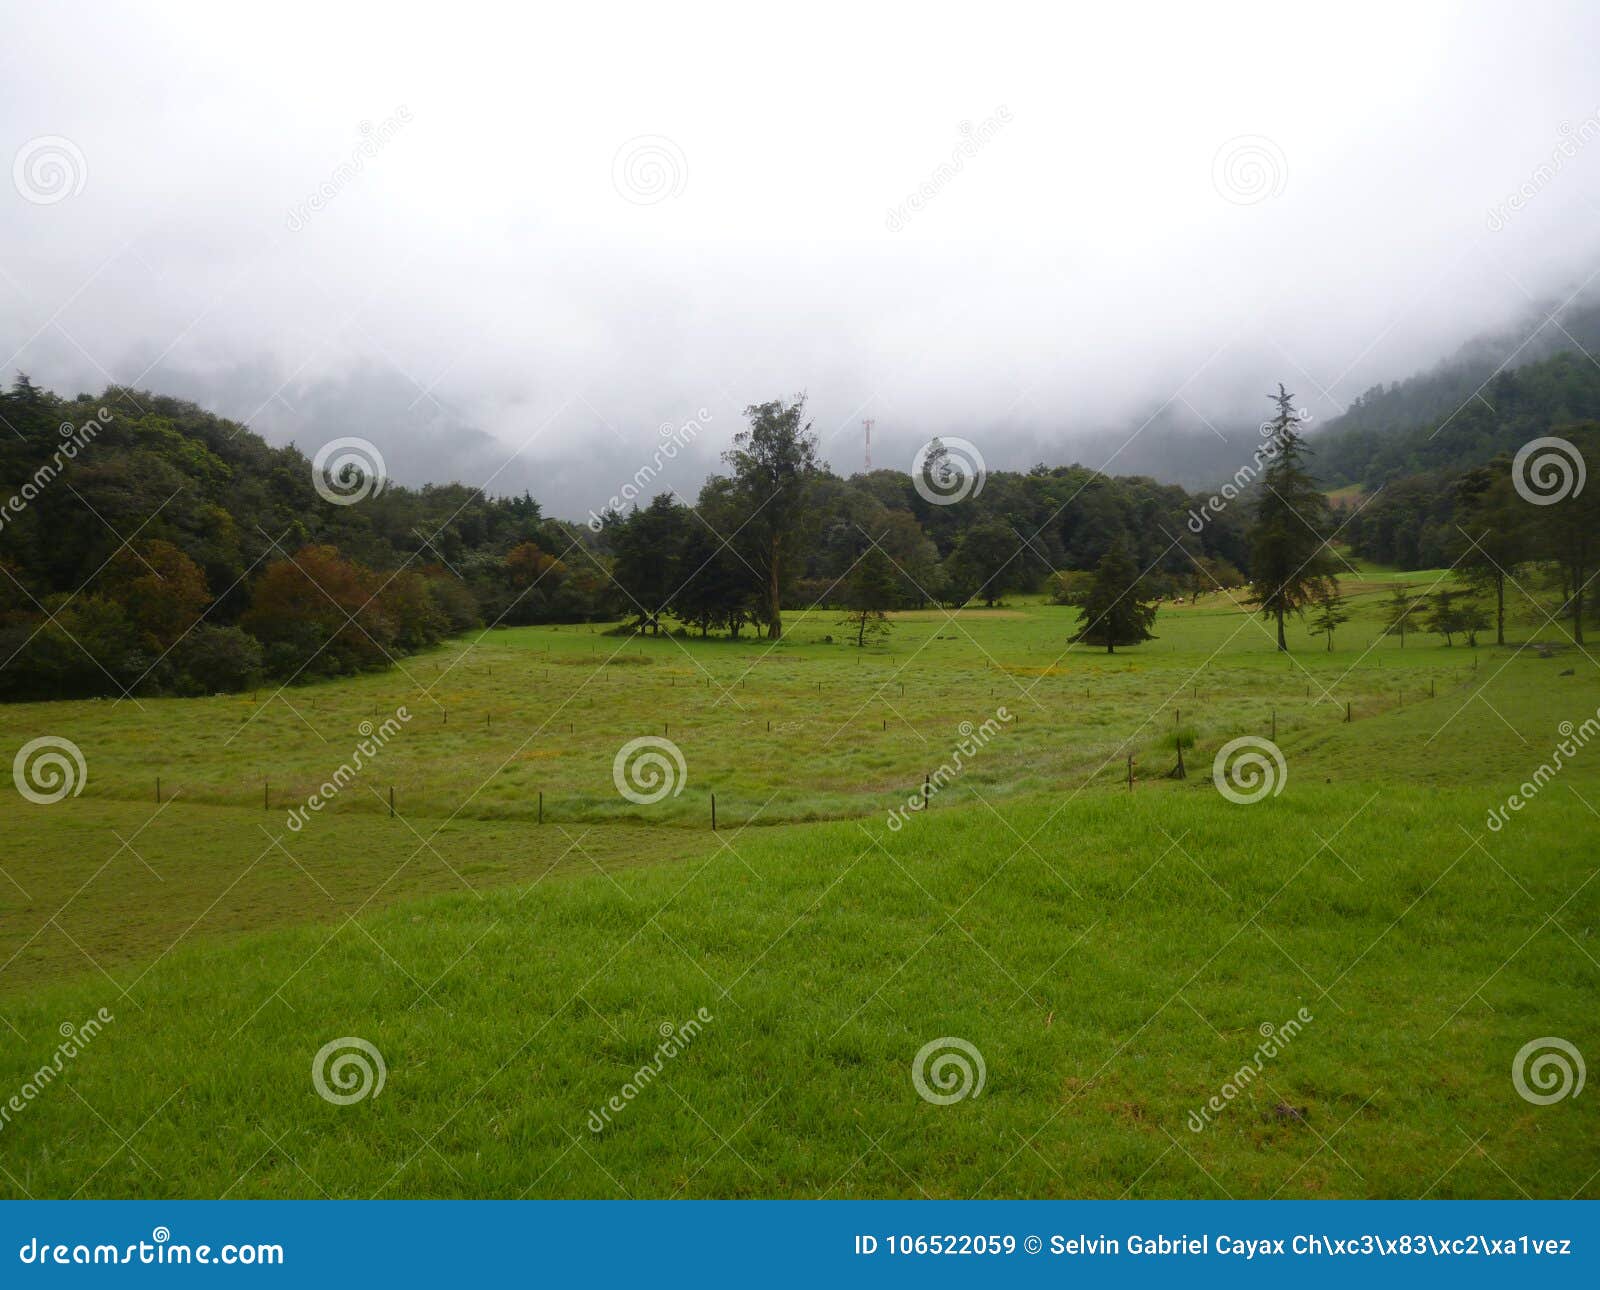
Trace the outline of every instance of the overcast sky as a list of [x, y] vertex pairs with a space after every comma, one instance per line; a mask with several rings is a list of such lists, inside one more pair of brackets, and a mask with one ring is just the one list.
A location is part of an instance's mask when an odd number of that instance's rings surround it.
[[[309, 453], [339, 434], [370, 437], [405, 482], [456, 477], [502, 492], [530, 489], [551, 513], [576, 519], [614, 493], [659, 443], [658, 427], [709, 412], [692, 452], [664, 480], [692, 494], [752, 402], [806, 392], [826, 456], [841, 474], [861, 468], [863, 418], [874, 417], [874, 464], [904, 467], [930, 433], [974, 440], [992, 468], [1069, 460], [1146, 422], [1194, 429], [1258, 419], [1280, 378], [1325, 419], [1374, 382], [1401, 378], [1471, 338], [1582, 291], [1600, 262], [1600, 7], [1585, 4], [1254, 6], [765, 6], [171, 5], [5, 2], [0, 149], [14, 164], [0, 203], [0, 350], [38, 382], [68, 393], [122, 381], [193, 399]], [[1135, 442], [1109, 469], [1162, 471]]]

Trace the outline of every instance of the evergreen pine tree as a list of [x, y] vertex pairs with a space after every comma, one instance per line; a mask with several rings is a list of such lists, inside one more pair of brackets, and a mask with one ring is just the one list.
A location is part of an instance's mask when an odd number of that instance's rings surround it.
[[1398, 584], [1393, 587], [1389, 599], [1384, 606], [1386, 616], [1384, 626], [1385, 634], [1397, 634], [1400, 638], [1401, 647], [1404, 648], [1406, 631], [1412, 627], [1411, 619], [1421, 606], [1421, 601], [1411, 596], [1408, 584]]
[[1326, 648], [1331, 653], [1335, 629], [1350, 619], [1350, 614], [1342, 597], [1334, 585], [1321, 590], [1316, 597], [1315, 610], [1311, 618], [1311, 631], [1313, 635], [1323, 634], [1327, 636]]
[[1105, 646], [1108, 653], [1113, 653], [1116, 645], [1134, 645], [1153, 638], [1150, 628], [1158, 608], [1154, 602], [1142, 596], [1138, 569], [1120, 538], [1103, 556], [1095, 572], [1093, 582], [1080, 601], [1080, 628], [1072, 641]]
[[1478, 589], [1493, 592], [1495, 606], [1494, 621], [1497, 645], [1505, 644], [1505, 585], [1530, 555], [1532, 508], [1518, 497], [1512, 484], [1510, 459], [1503, 454], [1490, 463], [1467, 472], [1456, 485], [1458, 568], [1469, 583]]
[[1325, 538], [1327, 527], [1327, 502], [1305, 464], [1308, 451], [1297, 429], [1299, 418], [1290, 395], [1280, 383], [1277, 395], [1271, 396], [1278, 409], [1267, 430], [1270, 459], [1264, 472], [1251, 535], [1251, 601], [1263, 616], [1275, 620], [1277, 649], [1287, 652], [1284, 622], [1288, 614], [1301, 614], [1325, 590], [1336, 585]]

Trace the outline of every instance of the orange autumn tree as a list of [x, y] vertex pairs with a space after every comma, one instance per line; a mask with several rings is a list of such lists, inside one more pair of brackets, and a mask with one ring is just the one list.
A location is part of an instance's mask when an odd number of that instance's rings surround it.
[[542, 621], [560, 588], [569, 581], [570, 571], [560, 559], [549, 554], [533, 541], [523, 541], [509, 551], [503, 560], [507, 591], [494, 613], [495, 620], [513, 626]]
[[270, 563], [254, 586], [250, 607], [241, 618], [241, 625], [266, 645], [269, 670], [287, 675], [352, 672], [386, 662], [394, 633], [377, 600], [382, 578], [358, 563], [345, 558], [331, 545], [307, 545], [288, 558]]
[[508, 577], [513, 587], [520, 591], [542, 583], [551, 590], [566, 578], [566, 568], [561, 561], [545, 552], [533, 541], [524, 541], [512, 549], [505, 558], [505, 565]]
[[118, 604], [146, 647], [162, 653], [172, 647], [199, 621], [212, 599], [203, 570], [172, 542], [152, 538], [133, 547], [123, 546], [106, 567], [102, 589], [106, 596]]

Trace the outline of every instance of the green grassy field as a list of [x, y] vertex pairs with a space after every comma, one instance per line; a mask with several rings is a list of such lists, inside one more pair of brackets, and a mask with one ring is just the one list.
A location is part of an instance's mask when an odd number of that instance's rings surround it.
[[[1518, 1096], [1512, 1059], [1529, 1040], [1557, 1035], [1594, 1058], [1600, 945], [1600, 742], [1583, 750], [1499, 832], [1484, 821], [1600, 703], [1600, 668], [1549, 625], [1516, 622], [1507, 649], [1377, 639], [1375, 611], [1392, 575], [1362, 569], [1351, 621], [1328, 651], [1297, 629], [1286, 661], [1263, 628], [1220, 595], [1161, 609], [1155, 642], [1114, 655], [1064, 645], [1074, 614], [1049, 604], [898, 615], [886, 646], [856, 651], [830, 614], [797, 616], [784, 643], [627, 639], [576, 628], [494, 631], [362, 678], [253, 696], [9, 706], [0, 710], [6, 749], [48, 733], [77, 743], [88, 767], [82, 794], [48, 806], [0, 796], [0, 1101], [29, 1085], [0, 1124], [0, 1196], [1597, 1196], [1600, 1125], [1592, 1090], [1543, 1106]], [[1212, 757], [1231, 738], [1275, 734], [1288, 771], [1280, 794], [1239, 805], [1211, 783]], [[644, 734], [671, 738], [688, 771], [681, 793], [649, 806], [624, 800], [611, 776], [620, 745]], [[382, 1091], [338, 1106], [313, 1087], [314, 1055], [339, 1037], [361, 1037], [383, 1056]], [[982, 1055], [982, 1091], [941, 1106], [919, 1097], [912, 1071], [925, 1044], [957, 1036]], [[287, 818], [401, 704], [412, 718], [325, 808], [291, 831]], [[992, 733], [920, 811], [888, 816], [991, 717]], [[65, 1032], [104, 1009], [114, 1019], [41, 1083]], [[1233, 1096], [1223, 1087], [1264, 1045], [1265, 1026], [1292, 1033]], [[1189, 778], [1169, 780], [1181, 735]]]

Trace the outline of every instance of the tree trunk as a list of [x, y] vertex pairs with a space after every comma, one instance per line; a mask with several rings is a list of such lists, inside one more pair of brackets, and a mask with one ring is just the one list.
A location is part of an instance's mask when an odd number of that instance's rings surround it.
[[1287, 652], [1283, 611], [1281, 607], [1276, 610], [1277, 642], [1277, 650], [1281, 652]]
[[1583, 565], [1579, 564], [1574, 570], [1576, 589], [1573, 599], [1573, 635], [1575, 643], [1579, 646], [1584, 645], [1583, 628], [1583, 603], [1585, 582]]
[[1497, 602], [1496, 615], [1496, 645], [1505, 645], [1504, 630], [1504, 587], [1505, 579], [1504, 574], [1497, 569], [1495, 576], [1495, 582]]
[[1326, 646], [1327, 652], [1331, 652], [1332, 646], [1333, 634], [1331, 630], [1327, 633], [1327, 644]]
[[780, 604], [780, 568], [779, 539], [775, 534], [772, 539], [769, 568], [769, 609], [770, 615], [768, 637], [774, 640], [781, 639], [782, 631]]
[[858, 635], [858, 648], [864, 647], [864, 635], [867, 618], [866, 612], [863, 612], [859, 626]]

